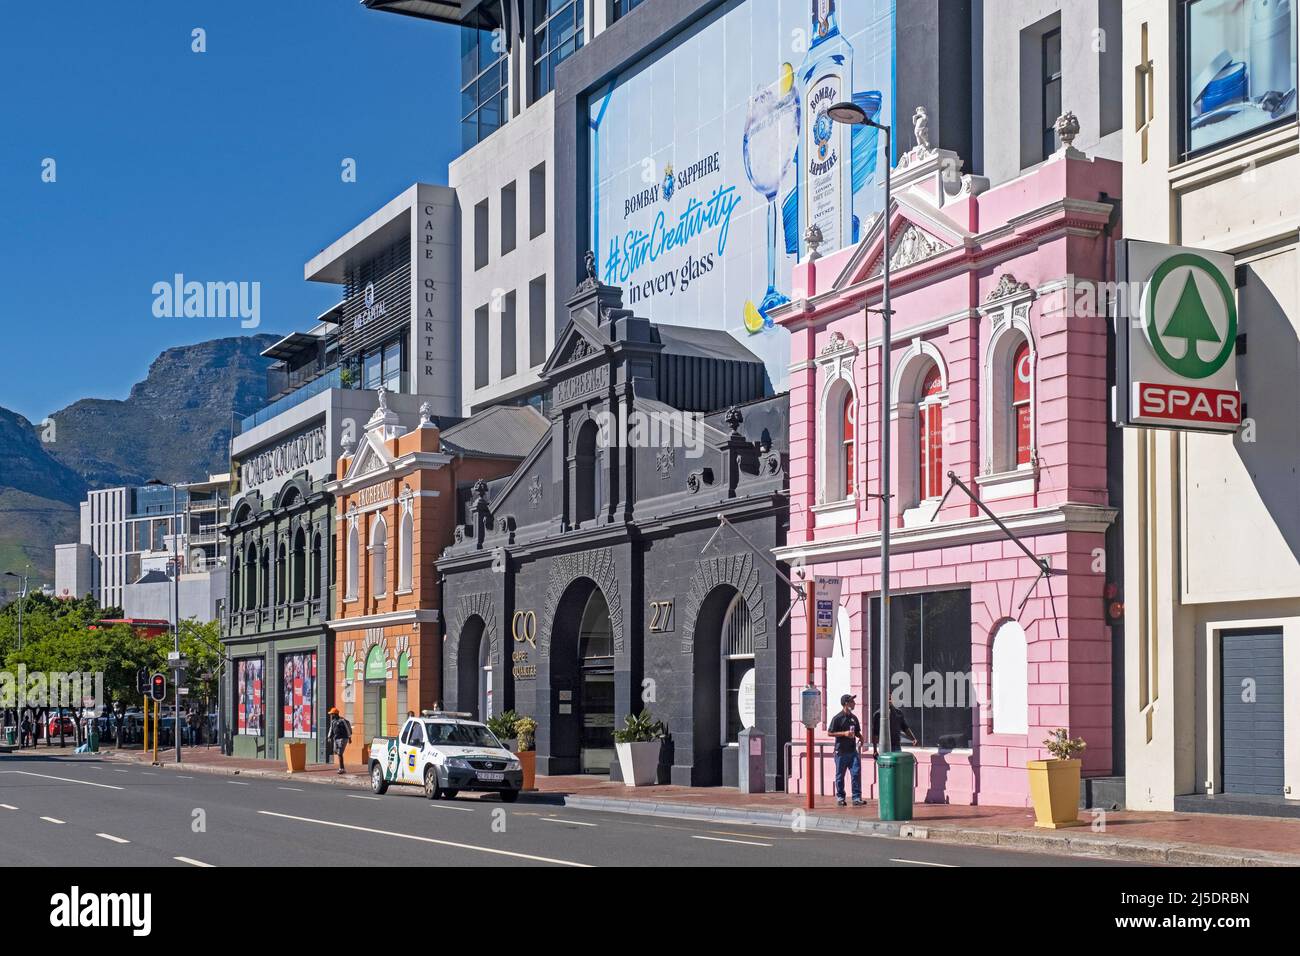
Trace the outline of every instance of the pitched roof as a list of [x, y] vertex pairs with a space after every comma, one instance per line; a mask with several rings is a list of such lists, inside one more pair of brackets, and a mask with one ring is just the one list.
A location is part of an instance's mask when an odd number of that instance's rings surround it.
[[673, 354], [719, 360], [748, 362], [762, 364], [762, 360], [743, 344], [726, 331], [665, 324], [658, 324], [656, 327], [666, 351]]
[[478, 413], [462, 422], [441, 431], [441, 441], [448, 452], [488, 457], [525, 458], [550, 427], [550, 422], [531, 406], [493, 406]]

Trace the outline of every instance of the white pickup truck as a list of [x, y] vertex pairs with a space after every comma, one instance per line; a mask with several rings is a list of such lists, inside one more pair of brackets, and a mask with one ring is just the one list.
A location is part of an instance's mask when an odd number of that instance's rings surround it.
[[398, 737], [377, 737], [371, 742], [369, 767], [372, 791], [382, 796], [390, 785], [421, 785], [429, 799], [452, 799], [462, 790], [498, 793], [505, 802], [515, 802], [522, 786], [522, 769], [515, 755], [506, 749], [484, 724], [473, 720], [469, 714], [425, 710], [420, 716], [407, 719]]

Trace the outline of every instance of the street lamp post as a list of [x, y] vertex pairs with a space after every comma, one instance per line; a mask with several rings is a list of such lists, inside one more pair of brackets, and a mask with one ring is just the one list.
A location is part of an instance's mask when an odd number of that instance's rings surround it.
[[23, 644], [23, 616], [25, 600], [28, 589], [28, 573], [21, 574], [10, 571], [4, 574], [21, 580], [18, 608], [18, 649], [21, 649]]
[[882, 319], [880, 391], [880, 415], [881, 481], [879, 495], [881, 502], [880, 585], [880, 648], [877, 704], [879, 708], [878, 747], [880, 752], [889, 752], [891, 745], [889, 705], [890, 616], [891, 442], [889, 419], [891, 378], [891, 332], [890, 279], [891, 275], [889, 218], [891, 205], [892, 129], [890, 125], [876, 122], [859, 106], [851, 102], [840, 102], [830, 107], [828, 113], [834, 122], [872, 127], [884, 133], [885, 162], [884, 239], [881, 315]]
[[179, 632], [179, 576], [180, 572], [179, 551], [179, 514], [177, 486], [154, 478], [146, 484], [171, 488], [173, 501], [172, 520], [173, 558], [172, 556], [173, 602], [172, 627], [177, 669], [171, 671], [174, 694], [173, 729], [175, 757], [176, 764], [182, 763], [179, 709], [179, 657], [180, 653]]

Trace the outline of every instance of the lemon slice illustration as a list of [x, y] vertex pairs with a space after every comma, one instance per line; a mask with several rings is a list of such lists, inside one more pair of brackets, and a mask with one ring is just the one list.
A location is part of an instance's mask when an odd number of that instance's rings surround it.
[[764, 321], [763, 317], [751, 300], [746, 300], [744, 307], [743, 316], [744, 325], [748, 332], [754, 334], [762, 331], [764, 327]]
[[791, 64], [786, 62], [781, 65], [780, 95], [785, 97], [791, 90], [794, 83], [794, 72]]

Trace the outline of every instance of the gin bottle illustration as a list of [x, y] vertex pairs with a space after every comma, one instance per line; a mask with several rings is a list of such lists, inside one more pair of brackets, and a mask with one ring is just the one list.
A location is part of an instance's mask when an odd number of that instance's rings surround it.
[[838, 28], [837, 0], [809, 0], [811, 7], [811, 42], [798, 74], [804, 126], [799, 148], [798, 209], [798, 233], [802, 255], [802, 239], [810, 225], [818, 225], [823, 238], [822, 253], [832, 252], [852, 242], [852, 219], [853, 215], [851, 127], [833, 122], [828, 111], [836, 102], [852, 99], [853, 50]]

